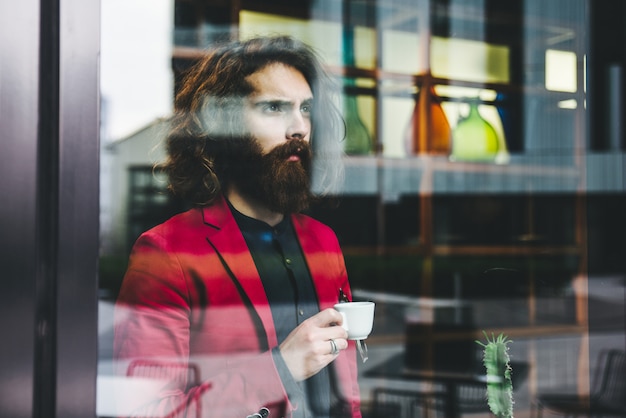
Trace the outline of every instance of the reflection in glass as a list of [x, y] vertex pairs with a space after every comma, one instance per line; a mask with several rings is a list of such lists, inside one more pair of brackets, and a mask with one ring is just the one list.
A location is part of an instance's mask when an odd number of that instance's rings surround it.
[[346, 136], [344, 140], [344, 152], [349, 155], [366, 155], [370, 153], [372, 149], [372, 141], [369, 132], [361, 119], [358, 112], [357, 97], [355, 96], [346, 94], [344, 101], [344, 115], [346, 127]]
[[[344, 88], [344, 117], [346, 128], [344, 143], [344, 152], [349, 155], [364, 155], [369, 154], [372, 150], [372, 141], [368, 130], [360, 117], [358, 108], [357, 97], [349, 90], [356, 85], [354, 78], [346, 78]], [[343, 31], [344, 61], [345, 68], [353, 68], [355, 65], [354, 48], [354, 28], [350, 26], [346, 26]]]
[[434, 87], [430, 80], [430, 73], [424, 77], [424, 81], [419, 91], [415, 106], [409, 122], [405, 130], [404, 137], [405, 148], [407, 155], [414, 155], [427, 153], [448, 155], [450, 152], [451, 132], [449, 123], [446, 115], [441, 105], [442, 101], [435, 91]]
[[[385, 171], [401, 174], [412, 187], [395, 202], [381, 202], [377, 191], [360, 196], [348, 187], [337, 208], [312, 208], [311, 215], [334, 228], [345, 251], [347, 268], [358, 297], [373, 297], [380, 305], [374, 330], [379, 342], [369, 345], [372, 364], [360, 376], [366, 389], [362, 393], [364, 416], [399, 416], [392, 413], [371, 414], [376, 395], [397, 385], [409, 390], [421, 368], [437, 365], [467, 367], [482, 331], [513, 330], [514, 386], [517, 414], [526, 414], [538, 395], [565, 390], [575, 393], [587, 385], [586, 370], [593, 368], [600, 349], [624, 346], [623, 216], [626, 200], [620, 193], [579, 195], [573, 185], [586, 176], [574, 166], [579, 145], [588, 140], [578, 120], [584, 120], [584, 98], [565, 89], [544, 91], [547, 80], [556, 67], [546, 64], [546, 47], [570, 52], [584, 60], [585, 2], [577, 0], [498, 2], [451, 0], [435, 14], [448, 21], [447, 31], [429, 39], [427, 23], [412, 27], [411, 16], [428, 8], [420, 6], [412, 10], [402, 2], [376, 2], [377, 22], [369, 26], [355, 16], [356, 31], [372, 28], [386, 43], [376, 51], [392, 64], [385, 64], [384, 71], [410, 75], [431, 67], [434, 77], [451, 79], [449, 87], [471, 86], [472, 91], [448, 93], [444, 86], [419, 81], [414, 103], [390, 93], [378, 105], [377, 113], [405, 117], [384, 122], [386, 154], [392, 141], [397, 150], [393, 156], [401, 156], [406, 145], [407, 154], [439, 153], [457, 158], [457, 130], [450, 136], [450, 126], [455, 126], [456, 98], [477, 95], [494, 106], [477, 104], [477, 117], [487, 121], [497, 133], [497, 147], [483, 145], [482, 155], [497, 163], [503, 151], [520, 152], [511, 168], [464, 164], [442, 164], [433, 181], [435, 193], [432, 201], [415, 184], [423, 185], [420, 161], [384, 159]], [[130, 133], [168, 112], [165, 107], [144, 118], [142, 112], [161, 101], [136, 89], [142, 78], [159, 97], [172, 98], [171, 81], [146, 79], [144, 74], [170, 74], [170, 53], [156, 65], [143, 55], [162, 43], [168, 52], [172, 46], [153, 39], [157, 24], [143, 25], [135, 36], [123, 35], [123, 47], [105, 48], [103, 96], [108, 102], [109, 117], [103, 117], [107, 141], [123, 139], [107, 157], [117, 162], [101, 166], [104, 187], [119, 189], [123, 196], [112, 192], [104, 197], [100, 269], [100, 311], [99, 416], [117, 416], [116, 403], [123, 394], [140, 401], [127, 376], [115, 376], [112, 370], [112, 303], [126, 266], [128, 241], [157, 217], [167, 217], [162, 194], [142, 192], [138, 188], [154, 187], [155, 178], [150, 171], [150, 147]], [[239, 36], [288, 28], [332, 58], [332, 66], [343, 63], [339, 39], [343, 28], [339, 23], [286, 17], [265, 24], [248, 19], [251, 11], [241, 10]], [[363, 112], [375, 99], [363, 93], [359, 71], [347, 72], [344, 113], [347, 125], [346, 152], [355, 154], [372, 152], [373, 142], [350, 145], [354, 130], [363, 130], [371, 142], [377, 129], [367, 130], [373, 112]], [[187, 1], [175, 0], [176, 10], [184, 8], [189, 15], [159, 26], [169, 40], [171, 26], [200, 39], [189, 37], [177, 46], [200, 47], [207, 42], [200, 25], [207, 21]], [[517, 189], [526, 180], [533, 184], [546, 181], [554, 185], [549, 194], [529, 195]], [[433, 39], [433, 61], [407, 52], [422, 40]], [[114, 85], [130, 96], [116, 99], [108, 92], [112, 69], [120, 69]], [[447, 126], [448, 135], [442, 152], [434, 143], [438, 126]], [[117, 114], [133, 121], [132, 129], [117, 129]], [[541, 163], [540, 172], [520, 170], [519, 162]], [[493, 193], [477, 195], [474, 190], [500, 180]], [[615, 170], [605, 164], [602, 186], [615, 176]], [[104, 15], [117, 18], [115, 32], [119, 32], [119, 16], [130, 15], [125, 9]], [[364, 68], [361, 48], [356, 56], [352, 47], [344, 49]], [[365, 16], [367, 2], [349, 2]], [[146, 20], [145, 8], [128, 23]], [[187, 54], [187, 48], [175, 49], [175, 61]], [[437, 403], [428, 401], [424, 406], [437, 415]], [[277, 14], [278, 4], [257, 7]], [[497, 97], [487, 97], [486, 88], [499, 89]], [[465, 417], [467, 403], [456, 403], [457, 409]], [[215, 17], [218, 6], [206, 6], [207, 13]], [[141, 182], [132, 188], [132, 171]], [[140, 70], [143, 78], [128, 72], [128, 68]], [[106, 36], [113, 30], [110, 24], [103, 27]], [[437, 110], [443, 96], [445, 113]], [[479, 402], [484, 409], [484, 384]], [[329, 0], [318, 3], [335, 8]], [[582, 161], [590, 161], [597, 156], [587, 155]], [[435, 122], [438, 113], [446, 123]], [[549, 29], [540, 23], [551, 21]], [[444, 375], [437, 370], [429, 376]]]
[[468, 116], [459, 121], [453, 133], [453, 143], [451, 159], [457, 161], [480, 161], [491, 162], [495, 160], [499, 147], [499, 138], [493, 126], [482, 117], [478, 108], [479, 101], [476, 97], [469, 102], [470, 108]]

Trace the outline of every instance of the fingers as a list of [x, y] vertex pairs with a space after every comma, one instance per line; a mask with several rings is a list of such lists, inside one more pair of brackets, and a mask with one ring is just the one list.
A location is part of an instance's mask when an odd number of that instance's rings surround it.
[[329, 354], [334, 357], [335, 357], [339, 355], [341, 351], [346, 350], [348, 347], [348, 342], [346, 339], [342, 338], [336, 339], [332, 338], [328, 340], [329, 344]]
[[314, 321], [314, 324], [320, 327], [327, 327], [335, 325], [341, 325], [343, 322], [343, 316], [339, 312], [332, 308], [328, 308], [311, 317], [310, 320]]
[[294, 378], [298, 381], [303, 380], [317, 373], [335, 359], [340, 352], [348, 348], [347, 333], [340, 325], [342, 321], [342, 315], [333, 309], [327, 309], [306, 320], [292, 331], [279, 347], [283, 358]]
[[345, 329], [341, 327], [343, 320], [343, 316], [337, 311], [333, 309], [325, 309], [309, 319], [314, 322], [314, 325], [320, 328], [320, 336], [322, 340], [335, 341], [335, 345], [339, 351], [344, 350], [348, 347], [347, 338], [347, 333]]
[[336, 341], [340, 342], [340, 349], [344, 349], [347, 348], [347, 333], [340, 325], [336, 325], [323, 329], [323, 333], [322, 338], [327, 340], [331, 339], [335, 339]]

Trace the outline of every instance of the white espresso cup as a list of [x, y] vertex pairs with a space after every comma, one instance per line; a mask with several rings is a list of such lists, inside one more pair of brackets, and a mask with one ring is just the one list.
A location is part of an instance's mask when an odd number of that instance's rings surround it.
[[334, 309], [340, 312], [343, 317], [342, 327], [348, 332], [348, 339], [353, 340], [362, 340], [367, 338], [372, 331], [375, 307], [375, 302], [345, 302], [335, 304]]

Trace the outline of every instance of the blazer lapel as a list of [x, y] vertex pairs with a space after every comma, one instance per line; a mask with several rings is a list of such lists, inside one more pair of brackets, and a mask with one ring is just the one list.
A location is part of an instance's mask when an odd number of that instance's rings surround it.
[[269, 348], [277, 346], [277, 339], [274, 324], [266, 294], [256, 267], [246, 243], [225, 199], [221, 198], [211, 206], [203, 209], [204, 223], [212, 227], [207, 236], [208, 243], [215, 249], [227, 268], [232, 274], [232, 279], [237, 281], [239, 286], [248, 298], [252, 306], [256, 311], [266, 332]]
[[321, 244], [314, 228], [306, 226], [307, 218], [293, 216], [292, 218], [294, 227], [302, 248], [319, 300], [321, 310], [331, 307], [338, 302], [338, 290], [336, 278], [332, 274], [339, 274], [331, 268], [329, 270], [328, 255]]

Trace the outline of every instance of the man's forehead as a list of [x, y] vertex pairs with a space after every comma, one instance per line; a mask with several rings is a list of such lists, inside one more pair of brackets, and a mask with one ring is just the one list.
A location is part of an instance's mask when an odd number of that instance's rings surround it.
[[253, 89], [252, 95], [259, 96], [268, 96], [289, 97], [298, 96], [298, 98], [304, 100], [312, 97], [312, 92], [308, 82], [302, 73], [295, 68], [281, 63], [273, 63], [265, 66], [250, 75], [246, 78]]

